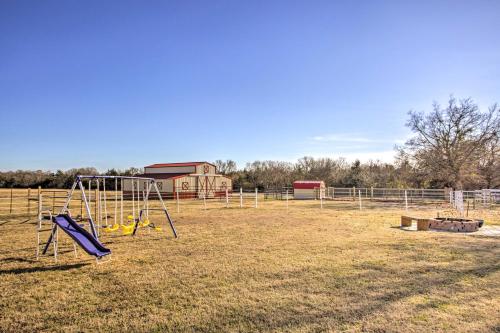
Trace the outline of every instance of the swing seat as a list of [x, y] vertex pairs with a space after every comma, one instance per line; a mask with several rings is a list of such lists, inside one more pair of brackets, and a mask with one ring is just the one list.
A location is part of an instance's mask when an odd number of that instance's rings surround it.
[[125, 235], [129, 235], [133, 233], [133, 227], [130, 227], [122, 226], [122, 234]]
[[130, 225], [122, 225], [122, 234], [124, 235], [128, 235], [132, 234], [135, 226], [135, 223], [131, 223]]
[[142, 227], [146, 227], [150, 225], [150, 223], [149, 219], [145, 219], [144, 221], [139, 223], [139, 226]]
[[122, 233], [122, 235], [127, 236], [127, 235], [131, 235], [133, 233], [133, 229], [126, 229], [128, 230], [123, 230]]
[[110, 233], [118, 230], [120, 226], [119, 224], [114, 224], [113, 226], [109, 227], [109, 226], [104, 228], [104, 231], [108, 233]]

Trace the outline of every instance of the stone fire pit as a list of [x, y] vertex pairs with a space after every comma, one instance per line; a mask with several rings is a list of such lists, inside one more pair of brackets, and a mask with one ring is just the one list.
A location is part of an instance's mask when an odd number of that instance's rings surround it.
[[436, 230], [459, 232], [474, 232], [481, 228], [484, 222], [483, 220], [479, 220], [467, 219], [451, 217], [425, 218], [419, 218], [407, 216], [401, 216], [401, 227], [411, 227], [414, 220], [417, 224], [417, 230], [421, 230], [423, 231], [431, 229]]

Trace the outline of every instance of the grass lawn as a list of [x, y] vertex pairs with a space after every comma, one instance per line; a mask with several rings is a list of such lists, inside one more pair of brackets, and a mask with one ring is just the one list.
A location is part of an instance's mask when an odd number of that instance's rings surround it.
[[[78, 259], [74, 257], [70, 240], [60, 232], [60, 260], [56, 265], [50, 256], [35, 261], [35, 222], [20, 218], [0, 221], [0, 332], [37, 331], [122, 331], [284, 332], [338, 331], [399, 332], [500, 332], [500, 239], [441, 232], [408, 232], [397, 229], [403, 209], [395, 207], [377, 208], [368, 204], [361, 212], [353, 202], [338, 203], [328, 202], [321, 211], [316, 201], [291, 201], [288, 213], [283, 201], [261, 202], [259, 209], [247, 208], [223, 208], [224, 203], [212, 202], [205, 211], [201, 202], [182, 203], [181, 212], [176, 214], [174, 204], [168, 203], [181, 238], [174, 240], [165, 227], [163, 234], [142, 232], [134, 238], [107, 234], [100, 239], [113, 251], [112, 261], [99, 265], [80, 250]], [[500, 224], [500, 211], [473, 211], [475, 215], [484, 217], [487, 224]], [[410, 211], [411, 215], [434, 216], [442, 209], [431, 206]]]

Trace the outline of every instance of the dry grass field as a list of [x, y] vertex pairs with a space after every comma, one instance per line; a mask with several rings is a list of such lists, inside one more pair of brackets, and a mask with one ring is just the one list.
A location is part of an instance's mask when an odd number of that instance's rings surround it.
[[[234, 201], [228, 209], [220, 202], [211, 202], [205, 211], [201, 202], [183, 202], [181, 212], [176, 214], [175, 204], [168, 203], [181, 238], [173, 239], [166, 228], [162, 234], [143, 231], [136, 238], [106, 234], [101, 239], [113, 252], [112, 261], [98, 265], [80, 250], [78, 259], [73, 256], [71, 241], [60, 233], [60, 261], [56, 264], [50, 256], [35, 261], [35, 221], [22, 218], [0, 219], [0, 332], [37, 331], [132, 331], [247, 332], [316, 332], [320, 331], [361, 332], [500, 332], [500, 239], [441, 232], [407, 232], [397, 228], [403, 209], [396, 207], [377, 208], [368, 204], [361, 212], [353, 202], [339, 203], [328, 202], [322, 211], [314, 201], [291, 201], [288, 213], [282, 201], [261, 202], [259, 208], [236, 208]], [[500, 224], [500, 211], [474, 211], [473, 214], [484, 217], [487, 224]], [[412, 215], [434, 216], [442, 208], [431, 206], [410, 211]]]

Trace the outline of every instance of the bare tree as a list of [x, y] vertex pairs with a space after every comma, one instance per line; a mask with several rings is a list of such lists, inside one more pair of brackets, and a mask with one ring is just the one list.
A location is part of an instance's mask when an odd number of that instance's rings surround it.
[[293, 166], [291, 163], [278, 161], [255, 161], [251, 163], [248, 163], [243, 171], [249, 183], [256, 187], [269, 188], [277, 189], [290, 184], [293, 181], [292, 176]]
[[481, 155], [479, 161], [478, 170], [479, 176], [483, 179], [485, 188], [496, 188], [500, 186], [500, 135], [496, 139], [491, 141], [485, 148]]
[[[370, 161], [364, 164], [361, 164], [361, 182], [363, 186], [368, 187], [409, 187], [409, 184], [405, 182], [412, 178], [405, 175], [401, 177], [403, 181], [400, 181], [394, 165], [388, 163], [384, 163], [379, 161]], [[400, 163], [397, 168], [403, 171], [407, 171], [404, 164]]]
[[500, 111], [496, 104], [489, 108], [487, 112], [481, 112], [478, 107], [470, 98], [457, 101], [454, 97], [450, 97], [447, 107], [443, 109], [437, 103], [433, 103], [433, 111], [427, 114], [421, 112], [409, 111], [410, 118], [406, 125], [417, 135], [412, 138], [401, 148], [402, 156], [413, 160], [417, 167], [427, 171], [428, 175], [442, 180], [445, 184], [462, 190], [466, 175], [474, 170], [481, 155], [487, 146], [491, 144], [498, 138], [500, 129]]
[[329, 186], [344, 184], [344, 178], [348, 177], [349, 169], [349, 164], [342, 158], [337, 159], [325, 158], [316, 158], [306, 156], [298, 160], [295, 166], [295, 179], [322, 180]]
[[220, 160], [216, 160], [214, 163], [218, 172], [224, 175], [229, 175], [234, 173], [238, 170], [237, 169], [236, 163], [232, 160], [228, 160], [224, 161]]

